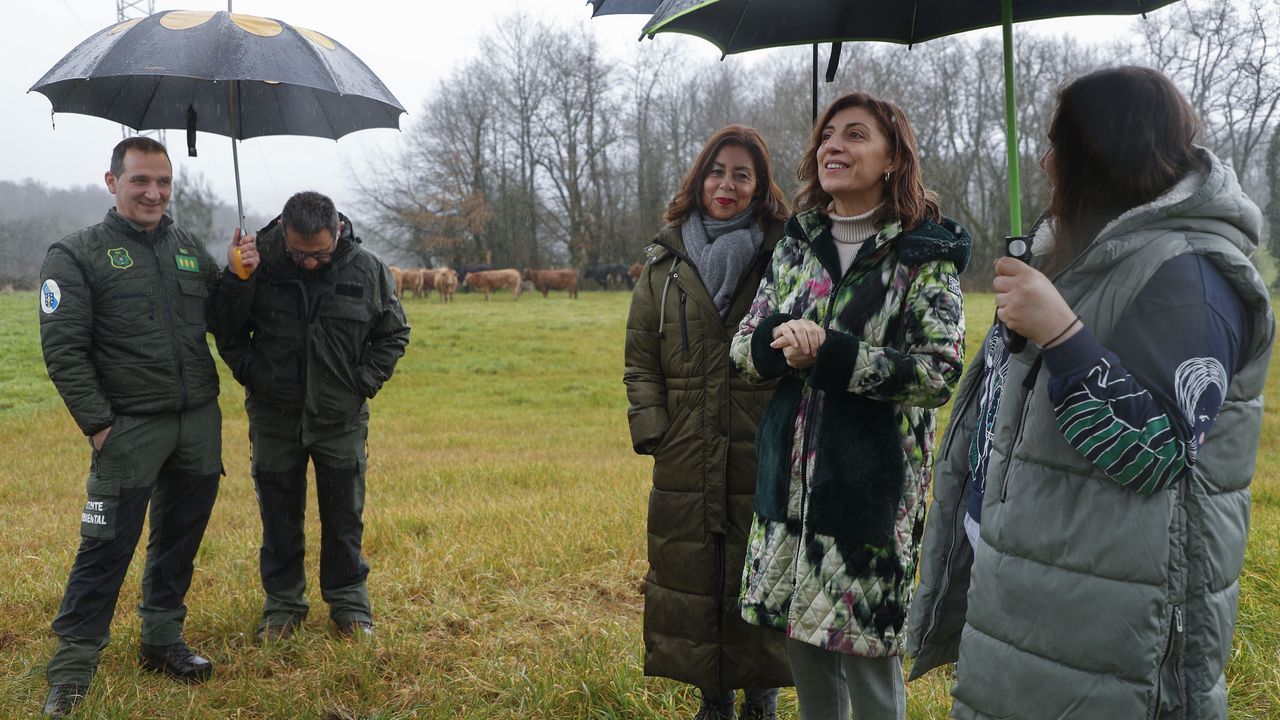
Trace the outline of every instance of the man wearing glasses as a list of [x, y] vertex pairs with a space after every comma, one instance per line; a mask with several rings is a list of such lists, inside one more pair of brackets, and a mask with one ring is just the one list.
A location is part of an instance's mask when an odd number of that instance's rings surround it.
[[289, 198], [281, 214], [258, 234], [239, 237], [231, 251], [251, 273], [243, 281], [231, 269], [237, 260], [231, 256], [218, 306], [218, 349], [237, 381], [244, 385], [252, 451], [252, 470], [263, 526], [260, 571], [266, 598], [257, 636], [260, 641], [280, 640], [292, 634], [307, 615], [304, 522], [308, 459], [314, 466], [321, 527], [320, 588], [338, 632], [346, 636], [372, 635], [374, 625], [365, 581], [369, 568], [361, 554], [365, 485], [368, 402], [390, 377], [408, 342], [409, 330], [388, 266], [361, 246], [349, 219], [339, 213], [328, 196], [304, 191]]

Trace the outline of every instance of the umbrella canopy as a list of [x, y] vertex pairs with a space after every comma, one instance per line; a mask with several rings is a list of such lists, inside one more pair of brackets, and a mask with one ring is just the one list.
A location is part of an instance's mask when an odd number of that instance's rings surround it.
[[[976, 29], [1003, 25], [1001, 0], [664, 0], [651, 18], [644, 32], [674, 31], [696, 35], [711, 42], [727, 54], [785, 45], [864, 40], [911, 44]], [[1013, 0], [1011, 22], [1019, 22], [1067, 16], [1110, 14], [1131, 15], [1155, 10], [1176, 0]]]
[[619, 14], [637, 14], [652, 15], [661, 3], [661, 0], [589, 0], [589, 4], [593, 6], [593, 17], [604, 15]]
[[30, 88], [49, 97], [55, 111], [103, 117], [138, 130], [192, 128], [240, 139], [271, 135], [299, 135], [334, 138], [365, 128], [397, 128], [403, 107], [370, 69], [344, 46], [326, 35], [269, 18], [223, 12], [168, 11], [121, 23], [100, 31], [77, 46]]
[[[1134, 15], [1172, 4], [1173, 0], [663, 0], [645, 28], [644, 33], [679, 32], [705, 38], [726, 54], [786, 45], [865, 40], [911, 44], [980, 28], [1003, 26], [1007, 150], [1008, 154], [1011, 235], [1020, 235], [1022, 231], [1012, 58], [1012, 23], [1057, 17], [1101, 14]], [[839, 49], [834, 50], [829, 74], [833, 72]]]
[[236, 141], [265, 135], [302, 135], [335, 139], [363, 128], [397, 128], [404, 108], [364, 63], [338, 42], [321, 33], [269, 18], [225, 12], [167, 11], [116, 24], [93, 35], [71, 51], [29, 89], [47, 95], [56, 111], [104, 117], [137, 130], [186, 128], [189, 152], [194, 157], [196, 129], [231, 137], [240, 224], [244, 218]]

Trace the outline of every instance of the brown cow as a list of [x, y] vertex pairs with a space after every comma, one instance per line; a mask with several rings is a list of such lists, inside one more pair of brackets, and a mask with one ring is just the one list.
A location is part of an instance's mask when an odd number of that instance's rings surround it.
[[391, 264], [388, 268], [392, 275], [396, 288], [395, 292], [398, 299], [404, 300], [404, 291], [406, 283], [406, 271]]
[[577, 298], [578, 290], [578, 274], [576, 270], [571, 268], [539, 270], [526, 269], [523, 275], [524, 279], [532, 282], [536, 290], [542, 293], [544, 299], [548, 297], [548, 290], [567, 290], [570, 298]]
[[434, 278], [434, 287], [439, 293], [441, 301], [446, 303], [451, 302], [458, 284], [457, 272], [449, 268], [445, 267], [436, 271]]
[[639, 278], [643, 270], [643, 265], [640, 263], [633, 263], [628, 270], [628, 276], [633, 289], [635, 283]]
[[464, 284], [482, 291], [487, 302], [494, 290], [510, 288], [514, 299], [519, 299], [521, 279], [519, 271], [507, 268], [509, 269], [470, 272], [465, 276]]
[[438, 270], [424, 268], [416, 270], [419, 276], [417, 286], [415, 289], [415, 297], [420, 295], [429, 299], [430, 292], [435, 286], [435, 278]]

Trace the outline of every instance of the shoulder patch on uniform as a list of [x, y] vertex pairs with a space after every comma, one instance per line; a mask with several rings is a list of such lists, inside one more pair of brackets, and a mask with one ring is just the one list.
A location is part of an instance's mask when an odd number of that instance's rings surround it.
[[363, 286], [356, 284], [340, 283], [335, 286], [335, 294], [356, 298], [361, 298], [365, 295]]
[[54, 312], [60, 304], [61, 293], [58, 285], [54, 279], [46, 279], [42, 285], [40, 295], [42, 312], [46, 314], [50, 314]]
[[127, 269], [133, 265], [133, 261], [126, 248], [120, 247], [118, 248], [109, 248], [107, 251], [111, 266], [120, 269]]
[[180, 270], [188, 272], [199, 272], [200, 268], [198, 258], [189, 254], [183, 249], [179, 249], [179, 254], [174, 255], [176, 267]]

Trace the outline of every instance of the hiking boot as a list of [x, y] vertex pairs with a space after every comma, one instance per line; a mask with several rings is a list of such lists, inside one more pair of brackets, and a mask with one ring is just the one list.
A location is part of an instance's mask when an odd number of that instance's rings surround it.
[[194, 653], [184, 641], [179, 642], [165, 646], [154, 646], [140, 643], [139, 658], [141, 667], [149, 672], [165, 674], [174, 679], [192, 684], [204, 682], [212, 675], [213, 665], [209, 660]]
[[74, 683], [64, 683], [51, 686], [50, 691], [42, 712], [43, 717], [56, 718], [64, 718], [83, 702], [87, 693], [87, 686]]

